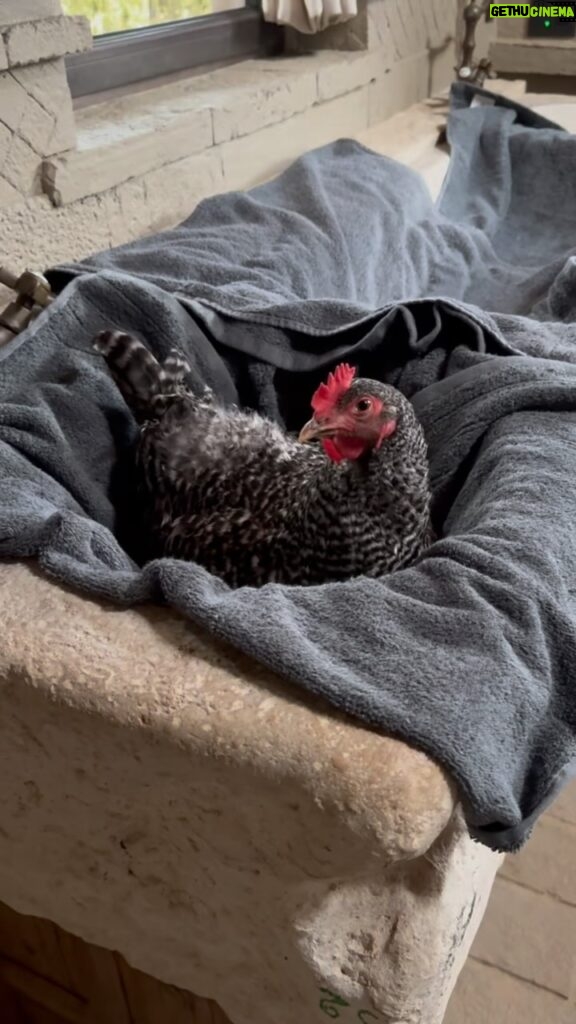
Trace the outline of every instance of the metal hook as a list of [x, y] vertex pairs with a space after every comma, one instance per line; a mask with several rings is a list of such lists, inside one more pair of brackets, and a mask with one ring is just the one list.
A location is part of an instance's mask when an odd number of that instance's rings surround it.
[[0, 314], [0, 345], [10, 340], [26, 328], [37, 315], [53, 301], [54, 297], [47, 280], [42, 274], [27, 270], [18, 276], [6, 267], [0, 265], [0, 283], [16, 294]]

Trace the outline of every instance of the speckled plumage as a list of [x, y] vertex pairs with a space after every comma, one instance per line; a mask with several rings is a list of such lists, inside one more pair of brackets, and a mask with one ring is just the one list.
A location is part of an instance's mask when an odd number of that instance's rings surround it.
[[175, 352], [161, 365], [136, 338], [111, 330], [98, 335], [94, 347], [104, 355], [114, 379], [141, 426], [135, 456], [139, 502], [149, 541], [149, 557], [163, 555], [196, 561], [232, 586], [259, 586], [269, 582], [314, 584], [362, 575], [377, 577], [408, 565], [430, 541], [428, 466], [425, 438], [411, 405], [395, 388], [373, 381], [355, 380], [347, 395], [368, 391], [393, 404], [398, 412], [396, 430], [379, 448], [358, 459], [333, 463], [319, 446], [303, 444], [287, 436], [278, 425], [254, 413], [220, 406], [208, 390], [198, 398], [185, 383], [190, 368]]

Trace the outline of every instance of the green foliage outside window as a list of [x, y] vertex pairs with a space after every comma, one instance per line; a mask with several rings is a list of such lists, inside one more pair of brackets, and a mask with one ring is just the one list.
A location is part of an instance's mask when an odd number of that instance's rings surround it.
[[212, 13], [212, 0], [63, 0], [64, 13], [71, 15], [83, 15], [89, 18], [93, 35], [99, 35], [136, 28], [208, 14]]

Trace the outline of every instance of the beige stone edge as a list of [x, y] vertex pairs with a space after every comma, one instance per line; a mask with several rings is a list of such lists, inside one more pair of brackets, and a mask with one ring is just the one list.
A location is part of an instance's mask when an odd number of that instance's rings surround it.
[[127, 611], [85, 599], [55, 586], [24, 564], [0, 567], [0, 613], [5, 641], [0, 652], [0, 740], [5, 766], [0, 778], [0, 801], [5, 810], [0, 836], [0, 897], [21, 911], [47, 917], [89, 940], [121, 951], [134, 965], [162, 979], [219, 1000], [236, 1024], [321, 1024], [320, 988], [328, 986], [357, 1009], [377, 1007], [385, 1020], [418, 1020], [438, 1024], [483, 910], [499, 859], [468, 839], [455, 809], [455, 794], [444, 773], [423, 754], [339, 716], [238, 653], [228, 650], [170, 611], [156, 606]]

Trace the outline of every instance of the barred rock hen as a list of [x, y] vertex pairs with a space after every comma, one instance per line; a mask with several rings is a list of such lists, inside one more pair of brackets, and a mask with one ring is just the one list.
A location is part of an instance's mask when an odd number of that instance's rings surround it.
[[140, 341], [127, 334], [108, 331], [97, 336], [93, 345], [105, 358], [114, 379], [141, 427], [135, 453], [138, 500], [150, 543], [148, 557], [169, 556], [195, 561], [233, 586], [273, 583], [314, 584], [362, 575], [377, 577], [408, 565], [430, 541], [428, 466], [425, 440], [411, 404], [393, 387], [371, 380], [355, 379], [355, 370], [341, 364], [316, 391], [312, 399], [313, 418], [303, 427], [298, 440], [288, 437], [280, 427], [254, 413], [220, 406], [208, 390], [198, 398], [188, 386], [189, 365], [174, 352], [161, 365]]

